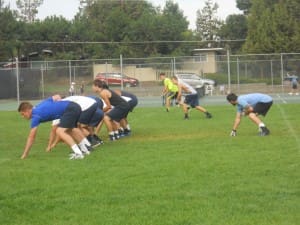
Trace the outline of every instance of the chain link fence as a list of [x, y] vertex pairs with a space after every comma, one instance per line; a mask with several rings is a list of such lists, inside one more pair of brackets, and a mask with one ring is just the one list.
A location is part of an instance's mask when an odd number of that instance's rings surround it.
[[234, 92], [238, 94], [254, 92], [271, 93], [277, 93], [284, 94], [289, 92], [291, 88], [290, 82], [288, 78], [289, 75], [297, 75], [300, 71], [300, 53], [257, 55], [230, 55], [227, 51], [227, 54], [215, 54], [211, 55], [204, 53], [195, 56], [179, 57], [135, 58], [126, 58], [108, 59], [84, 60], [52, 61], [48, 59], [43, 61], [21, 61], [5, 62], [1, 63], [0, 72], [0, 100], [10, 100], [19, 102], [21, 100], [39, 100], [57, 93], [64, 95], [69, 95], [69, 87], [74, 84], [75, 94], [89, 95], [93, 94], [91, 89], [92, 83], [98, 73], [117, 73], [126, 75], [140, 81], [138, 87], [127, 87], [123, 82], [113, 88], [117, 88], [126, 89], [140, 97], [145, 96], [159, 96], [161, 93], [162, 85], [159, 79], [159, 74], [163, 72], [170, 77], [178, 72], [185, 72], [198, 74], [201, 78], [207, 78], [215, 80], [217, 84], [209, 94], [212, 95], [222, 95], [230, 92]]

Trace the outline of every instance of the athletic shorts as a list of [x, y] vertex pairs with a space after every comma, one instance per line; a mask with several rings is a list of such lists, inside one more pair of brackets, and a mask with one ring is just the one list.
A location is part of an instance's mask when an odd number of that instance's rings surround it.
[[63, 114], [60, 118], [60, 123], [59, 121], [58, 127], [65, 128], [76, 128], [77, 126], [78, 121], [81, 113], [81, 108], [77, 103], [71, 102], [70, 102], [67, 107]]
[[266, 116], [266, 115], [273, 103], [273, 101], [265, 103], [261, 102], [258, 102], [255, 106], [253, 111], [256, 113], [258, 113], [260, 115]]
[[292, 89], [297, 89], [298, 88], [297, 84], [293, 84], [292, 87]]
[[121, 119], [126, 118], [127, 115], [129, 111], [129, 107], [128, 109], [117, 107], [119, 106], [116, 106], [107, 113], [107, 117], [108, 115], [111, 119], [112, 120], [119, 122]]
[[88, 125], [92, 127], [96, 127], [100, 122], [103, 118], [104, 116], [104, 112], [102, 110], [98, 108], [91, 119]]
[[198, 94], [189, 94], [191, 95], [186, 95], [185, 98], [184, 103], [191, 106], [193, 108], [194, 108], [199, 105], [199, 101]]
[[80, 118], [79, 118], [78, 122], [82, 124], [88, 125], [90, 122], [92, 118], [98, 107], [98, 105], [95, 101], [95, 103], [87, 109], [81, 112]]

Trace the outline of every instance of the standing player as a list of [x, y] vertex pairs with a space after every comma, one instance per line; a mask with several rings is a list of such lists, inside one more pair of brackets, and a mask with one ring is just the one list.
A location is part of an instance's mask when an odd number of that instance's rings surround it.
[[181, 80], [180, 80], [175, 76], [172, 77], [172, 82], [176, 85], [178, 86], [178, 90], [177, 101], [178, 103], [182, 101], [181, 100], [182, 95], [185, 95], [185, 99], [184, 99], [183, 103], [179, 103], [182, 105], [184, 113], [184, 119], [188, 119], [189, 118], [188, 113], [188, 107], [194, 108], [199, 111], [204, 113], [206, 116], [206, 118], [212, 118], [212, 116], [206, 109], [199, 105], [199, 99], [197, 91], [195, 89], [185, 82]]
[[23, 153], [20, 159], [24, 159], [27, 157], [36, 137], [39, 124], [45, 122], [52, 121], [56, 119], [60, 119], [59, 125], [56, 131], [56, 133], [63, 141], [69, 145], [74, 153], [71, 155], [70, 159], [81, 159], [85, 156], [81, 153], [88, 153], [88, 150], [85, 148], [80, 149], [77, 143], [80, 143], [81, 146], [85, 146], [85, 141], [86, 139], [81, 132], [77, 127], [77, 123], [81, 113], [81, 109], [79, 105], [75, 103], [68, 101], [56, 101], [55, 96], [46, 99], [34, 107], [31, 103], [27, 102], [23, 102], [19, 104], [18, 111], [25, 119], [31, 120], [31, 127]]
[[266, 115], [273, 103], [273, 101], [271, 97], [265, 94], [257, 93], [248, 94], [244, 95], [237, 96], [236, 94], [232, 93], [228, 95], [227, 96], [227, 101], [234, 106], [237, 106], [237, 111], [233, 127], [230, 135], [232, 136], [236, 136], [237, 134], [237, 129], [241, 121], [242, 114], [243, 115], [248, 116], [250, 120], [256, 124], [259, 128], [259, 135], [261, 136], [265, 136], [270, 134], [270, 131], [260, 119], [257, 115], [261, 115], [266, 116]]
[[177, 85], [174, 85], [170, 78], [166, 77], [167, 76], [163, 73], [161, 73], [160, 76], [160, 78], [163, 82], [164, 87], [162, 91], [162, 95], [165, 96], [165, 101], [166, 111], [169, 112], [171, 104], [171, 100], [174, 99], [176, 99], [178, 91], [178, 89]]

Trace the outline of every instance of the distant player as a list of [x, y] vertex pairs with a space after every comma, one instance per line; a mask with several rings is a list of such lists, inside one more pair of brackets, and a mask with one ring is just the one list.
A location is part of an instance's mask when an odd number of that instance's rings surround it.
[[237, 111], [236, 116], [232, 130], [230, 134], [232, 136], [236, 136], [237, 134], [237, 129], [241, 121], [242, 115], [248, 116], [250, 120], [254, 122], [259, 128], [259, 135], [261, 136], [265, 136], [270, 134], [270, 131], [260, 119], [258, 115], [266, 116], [266, 115], [273, 103], [273, 102], [272, 98], [268, 95], [259, 93], [255, 93], [237, 96], [236, 94], [232, 93], [228, 95], [227, 96], [227, 101], [233, 105], [233, 106], [237, 106]]
[[[204, 113], [206, 116], [206, 118], [212, 118], [212, 115], [203, 107], [199, 105], [199, 99], [197, 91], [192, 87], [188, 84], [175, 76], [172, 77], [172, 81], [178, 88], [178, 92], [177, 97], [176, 99], [178, 103], [182, 105], [184, 113], [184, 119], [188, 119], [189, 118], [188, 111], [188, 107], [194, 108], [199, 111]], [[183, 102], [181, 102], [181, 99], [184, 94], [184, 98], [185, 97]]]
[[178, 89], [177, 85], [174, 85], [170, 78], [166, 77], [167, 76], [163, 73], [161, 73], [160, 76], [160, 78], [163, 82], [164, 87], [162, 91], [162, 95], [163, 95], [165, 99], [165, 103], [166, 111], [169, 112], [171, 104], [171, 101], [177, 97]]

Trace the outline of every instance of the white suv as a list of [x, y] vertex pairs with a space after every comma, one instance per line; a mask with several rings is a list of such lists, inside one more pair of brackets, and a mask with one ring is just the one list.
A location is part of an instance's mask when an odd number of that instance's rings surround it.
[[194, 73], [176, 73], [175, 76], [193, 87], [197, 90], [199, 97], [201, 97], [210, 93], [212, 93], [213, 87], [216, 86], [216, 82], [214, 80], [208, 79], [204, 79], [202, 78], [198, 75]]

